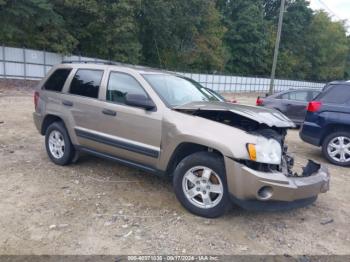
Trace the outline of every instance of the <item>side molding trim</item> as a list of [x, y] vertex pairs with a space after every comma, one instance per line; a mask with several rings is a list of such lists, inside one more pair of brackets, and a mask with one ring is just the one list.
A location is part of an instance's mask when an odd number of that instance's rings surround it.
[[96, 134], [82, 130], [76, 128], [75, 131], [76, 135], [79, 137], [91, 140], [108, 145], [116, 147], [123, 149], [141, 154], [154, 158], [158, 158], [159, 155], [159, 151], [148, 148], [130, 143], [116, 139], [106, 137]]
[[157, 175], [162, 176], [166, 174], [164, 171], [156, 169], [152, 167], [138, 163], [132, 161], [117, 157], [113, 155], [105, 153], [100, 152], [90, 148], [82, 146], [76, 146], [75, 144], [75, 148], [80, 151], [85, 152], [94, 156], [110, 160], [117, 162], [123, 165], [138, 169], [143, 171]]

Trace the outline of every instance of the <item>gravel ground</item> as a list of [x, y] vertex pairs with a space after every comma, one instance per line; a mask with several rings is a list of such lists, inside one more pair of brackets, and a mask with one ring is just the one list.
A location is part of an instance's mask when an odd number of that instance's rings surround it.
[[[38, 134], [32, 122], [33, 100], [30, 89], [21, 89], [1, 88], [0, 93], [0, 249], [0, 254], [289, 254], [293, 255], [308, 254], [349, 254], [350, 240], [350, 169], [329, 165], [331, 176], [331, 189], [328, 193], [320, 195], [317, 201], [310, 206], [292, 211], [269, 213], [248, 212], [236, 207], [221, 218], [210, 220], [194, 216], [182, 208], [176, 199], [169, 181], [108, 161], [85, 155], [75, 164], [66, 167], [56, 166], [48, 159], [44, 147], [44, 138]], [[310, 158], [324, 163], [320, 150], [300, 141], [297, 130], [291, 130], [288, 135], [287, 141], [291, 152], [295, 153], [297, 169]], [[255, 98], [236, 96], [239, 102], [252, 103]]]

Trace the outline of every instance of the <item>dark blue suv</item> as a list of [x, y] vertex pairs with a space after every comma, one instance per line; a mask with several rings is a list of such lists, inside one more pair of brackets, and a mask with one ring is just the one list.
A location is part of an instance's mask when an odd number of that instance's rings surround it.
[[300, 136], [302, 140], [313, 145], [322, 147], [323, 155], [332, 163], [341, 166], [350, 166], [350, 82], [331, 82], [324, 87], [322, 92], [312, 101], [308, 104], [306, 117], [300, 131]]

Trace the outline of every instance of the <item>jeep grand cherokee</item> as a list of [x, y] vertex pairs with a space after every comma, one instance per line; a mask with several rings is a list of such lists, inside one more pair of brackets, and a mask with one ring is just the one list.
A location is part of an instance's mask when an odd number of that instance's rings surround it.
[[42, 80], [34, 95], [35, 108], [34, 117], [35, 124], [40, 133], [45, 136], [46, 150], [51, 160], [57, 165], [67, 165], [77, 158], [79, 152], [85, 152], [102, 157], [155, 174], [172, 177], [175, 194], [183, 206], [193, 213], [205, 217], [216, 217], [222, 215], [232, 200], [243, 207], [268, 209], [303, 205], [314, 201], [319, 193], [328, 191], [329, 177], [327, 169], [312, 161], [307, 164], [302, 175], [292, 172], [293, 158], [288, 155], [285, 140], [287, 129], [294, 126], [293, 122], [281, 113], [272, 109], [223, 102], [198, 84], [181, 76], [162, 71], [117, 65], [79, 63], [64, 63], [53, 67], [46, 77]]

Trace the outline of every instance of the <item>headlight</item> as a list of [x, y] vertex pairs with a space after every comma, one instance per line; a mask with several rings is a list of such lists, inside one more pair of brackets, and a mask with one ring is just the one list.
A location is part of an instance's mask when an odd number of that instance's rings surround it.
[[251, 160], [262, 163], [275, 164], [279, 164], [281, 163], [281, 159], [282, 151], [280, 143], [274, 139], [269, 139], [262, 137], [258, 137], [257, 139], [257, 143], [255, 144], [250, 144], [252, 143], [247, 144], [247, 148], [250, 159]]

